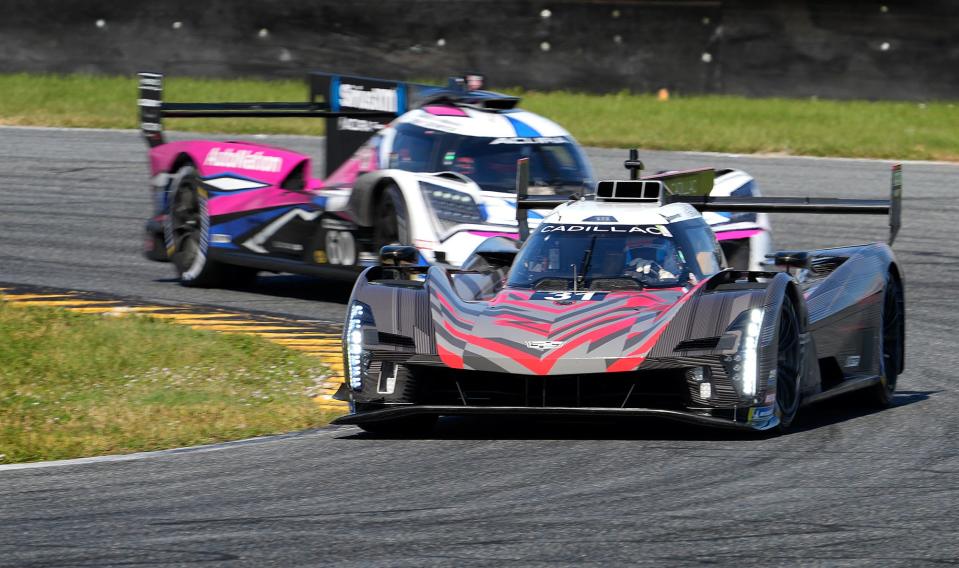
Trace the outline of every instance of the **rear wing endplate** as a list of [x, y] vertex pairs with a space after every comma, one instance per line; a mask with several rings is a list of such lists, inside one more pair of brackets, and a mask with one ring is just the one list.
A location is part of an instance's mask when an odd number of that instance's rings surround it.
[[901, 226], [902, 176], [902, 164], [896, 164], [892, 166], [890, 199], [860, 199], [797, 197], [723, 197], [704, 195], [676, 195], [667, 190], [662, 196], [662, 203], [688, 203], [701, 212], [736, 212], [783, 213], [840, 214], [889, 215], [889, 245], [893, 244]]
[[566, 197], [542, 196], [528, 196], [529, 178], [529, 157], [524, 157], [517, 160], [516, 197], [516, 217], [518, 225], [519, 241], [524, 241], [529, 237], [528, 210], [535, 209], [552, 209], [570, 201], [580, 198], [576, 194]]

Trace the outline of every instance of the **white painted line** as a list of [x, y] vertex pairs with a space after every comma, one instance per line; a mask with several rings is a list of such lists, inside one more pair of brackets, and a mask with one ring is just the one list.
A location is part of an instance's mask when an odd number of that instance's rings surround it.
[[212, 444], [136, 453], [47, 461], [0, 465], [0, 472], [5, 471], [21, 470], [116, 462], [125, 462], [183, 454], [201, 453], [224, 450], [238, 447], [303, 437], [329, 437], [348, 427], [338, 426], [329, 426], [321, 428], [271, 436], [264, 436]]

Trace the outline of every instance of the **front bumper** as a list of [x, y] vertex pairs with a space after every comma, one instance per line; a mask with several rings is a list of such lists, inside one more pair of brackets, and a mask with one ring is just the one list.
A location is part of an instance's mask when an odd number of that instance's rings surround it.
[[493, 416], [504, 415], [534, 417], [571, 418], [656, 418], [711, 427], [744, 431], [758, 431], [767, 430], [776, 426], [778, 422], [774, 415], [767, 420], [742, 422], [736, 420], [682, 411], [646, 408], [565, 407], [486, 406], [418, 405], [404, 405], [360, 412], [340, 417], [332, 422], [338, 425], [354, 425], [380, 422], [420, 415], [449, 416]]

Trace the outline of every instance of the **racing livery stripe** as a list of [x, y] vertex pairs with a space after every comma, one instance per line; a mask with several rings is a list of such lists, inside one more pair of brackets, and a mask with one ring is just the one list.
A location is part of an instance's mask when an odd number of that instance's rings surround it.
[[509, 121], [516, 133], [516, 136], [524, 138], [531, 137], [540, 137], [541, 135], [537, 130], [513, 116], [508, 115], [504, 115]]

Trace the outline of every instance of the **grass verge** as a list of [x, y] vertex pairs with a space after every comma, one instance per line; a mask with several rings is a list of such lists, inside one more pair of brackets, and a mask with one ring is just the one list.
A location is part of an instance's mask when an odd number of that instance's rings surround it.
[[332, 417], [321, 412], [307, 395], [328, 372], [319, 360], [252, 336], [222, 334], [199, 331], [142, 316], [110, 317], [74, 313], [58, 308], [12, 306], [0, 300], [0, 464], [152, 450], [235, 439], [321, 426]]
[[[503, 89], [524, 96], [523, 107], [561, 123], [585, 145], [655, 149], [885, 158], [946, 160], [959, 161], [959, 106], [952, 102], [923, 103], [778, 99], [753, 99], [729, 96], [675, 96], [663, 103], [653, 96], [624, 93], [599, 95], [565, 92], [526, 92], [519, 89]], [[0, 124], [75, 127], [136, 128], [136, 83], [133, 77], [69, 76], [0, 74]], [[173, 101], [305, 101], [307, 96], [305, 83], [299, 80], [203, 79], [171, 77], [166, 80], [166, 99]], [[323, 134], [322, 120], [283, 119], [171, 120], [167, 127], [201, 132]]]

